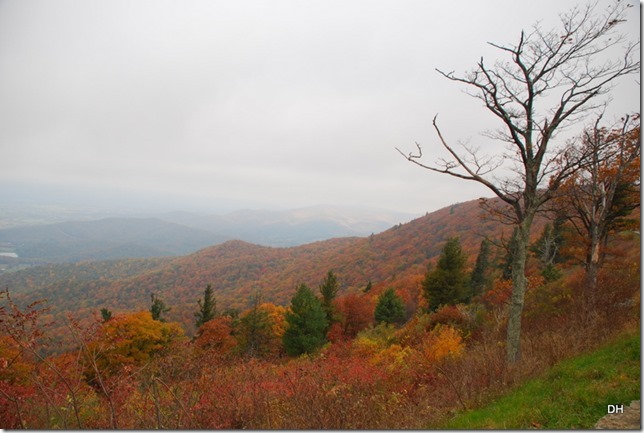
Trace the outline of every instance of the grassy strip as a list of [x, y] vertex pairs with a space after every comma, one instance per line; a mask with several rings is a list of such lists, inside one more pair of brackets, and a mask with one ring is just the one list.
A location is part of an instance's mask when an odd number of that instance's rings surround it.
[[590, 429], [603, 416], [607, 414], [607, 404], [624, 404], [625, 408], [631, 401], [640, 399], [640, 335], [627, 335], [597, 351], [561, 362], [551, 369], [541, 377], [530, 381], [486, 407], [457, 414], [454, 418], [439, 426], [430, 426], [439, 429], [532, 429], [536, 428], [551, 429]]

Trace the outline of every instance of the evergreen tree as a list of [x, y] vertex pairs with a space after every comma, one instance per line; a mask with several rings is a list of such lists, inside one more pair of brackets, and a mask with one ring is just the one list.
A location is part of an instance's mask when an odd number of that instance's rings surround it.
[[151, 293], [151, 305], [150, 310], [153, 320], [164, 322], [165, 320], [161, 315], [170, 311], [170, 307], [166, 307], [165, 303], [160, 299], [155, 296], [154, 293]]
[[363, 290], [363, 293], [368, 293], [372, 288], [372, 282], [370, 279], [367, 284]]
[[453, 305], [466, 300], [468, 296], [467, 291], [468, 284], [467, 280], [467, 276], [464, 269], [466, 258], [462, 251], [459, 239], [455, 237], [448, 240], [444, 247], [437, 264], [436, 269], [428, 271], [422, 286], [423, 290], [423, 294], [427, 300], [430, 311], [435, 311], [439, 306], [448, 304]]
[[490, 242], [485, 238], [481, 243], [479, 253], [473, 270], [470, 279], [470, 296], [480, 296], [486, 289], [490, 282], [489, 274], [491, 262], [490, 259]]
[[310, 353], [321, 347], [326, 341], [325, 334], [328, 324], [327, 318], [321, 302], [315, 295], [311, 289], [304, 284], [301, 283], [291, 301], [290, 311], [286, 315], [286, 320], [287, 326], [283, 338], [284, 347], [287, 353], [292, 356], [296, 356], [305, 353]]
[[104, 323], [108, 321], [112, 318], [112, 313], [109, 309], [105, 308], [101, 308], [100, 312], [101, 312], [102, 319]]
[[335, 309], [332, 301], [336, 298], [338, 292], [339, 286], [336, 276], [334, 275], [332, 271], [329, 270], [322, 284], [320, 285], [319, 290], [322, 297], [321, 300], [322, 306], [326, 314], [329, 328], [334, 322], [337, 321]]
[[561, 271], [555, 265], [561, 262], [559, 251], [563, 242], [563, 218], [558, 218], [551, 224], [546, 224], [538, 240], [533, 243], [530, 247], [530, 251], [539, 261], [541, 268], [541, 275], [548, 281], [553, 281], [561, 277]]
[[198, 300], [199, 310], [195, 315], [196, 320], [195, 325], [198, 330], [202, 325], [216, 317], [216, 301], [213, 295], [212, 285], [208, 284], [204, 292], [203, 303], [201, 299]]
[[404, 321], [405, 315], [405, 308], [402, 300], [395, 292], [393, 288], [389, 288], [379, 296], [375, 309], [374, 315], [376, 323], [398, 324]]
[[500, 265], [501, 271], [501, 278], [505, 280], [512, 280], [512, 265], [517, 247], [516, 242], [517, 232], [518, 234], [516, 227], [513, 231], [512, 236], [510, 240], [507, 244], [505, 256]]

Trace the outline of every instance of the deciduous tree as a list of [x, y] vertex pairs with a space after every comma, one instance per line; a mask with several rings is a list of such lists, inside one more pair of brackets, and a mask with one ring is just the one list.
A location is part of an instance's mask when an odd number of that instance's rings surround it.
[[352, 293], [343, 296], [337, 299], [335, 303], [338, 312], [342, 333], [348, 337], [353, 338], [361, 331], [373, 323], [374, 317], [374, 307], [368, 296]]
[[283, 333], [279, 328], [280, 317], [278, 308], [272, 304], [262, 303], [262, 298], [259, 293], [255, 293], [251, 299], [251, 308], [242, 315], [239, 321], [236, 332], [241, 352], [245, 355], [251, 357], [264, 357], [270, 355], [276, 355], [279, 351], [278, 343], [281, 338]]
[[[120, 315], [103, 324], [96, 337], [88, 346], [90, 352], [97, 355], [96, 362], [101, 372], [113, 373], [125, 366], [142, 366], [154, 356], [170, 346], [173, 342], [183, 338], [183, 329], [176, 323], [167, 323], [154, 320], [149, 310], [140, 312]], [[94, 372], [88, 370], [88, 376], [93, 376]]]
[[584, 163], [581, 170], [564, 182], [556, 202], [558, 206], [568, 211], [567, 215], [578, 233], [586, 240], [586, 255], [585, 259], [586, 281], [588, 307], [595, 305], [598, 273], [604, 259], [604, 253], [609, 234], [613, 231], [627, 226], [627, 217], [632, 210], [640, 206], [640, 158], [641, 152], [639, 115], [624, 117], [620, 126], [609, 128], [600, 126], [601, 116], [597, 120], [593, 126], [584, 131], [575, 150], [584, 156]]
[[[410, 161], [431, 171], [482, 184], [499, 197], [507, 207], [501, 208], [487, 207], [493, 214], [515, 225], [515, 252], [512, 265], [512, 290], [507, 331], [507, 360], [515, 363], [520, 357], [521, 321], [527, 284], [526, 265], [532, 223], [538, 210], [551, 199], [563, 181], [579, 168], [580, 160], [566, 149], [565, 143], [557, 143], [557, 133], [563, 128], [579, 124], [580, 119], [603, 104], [602, 96], [606, 95], [615, 81], [627, 75], [639, 73], [639, 41], [629, 42], [615, 30], [625, 20], [628, 3], [618, 1], [601, 13], [597, 3], [576, 7], [561, 16], [559, 27], [546, 32], [538, 23], [530, 32], [522, 31], [516, 43], [507, 45], [489, 43], [503, 56], [492, 65], [481, 59], [472, 71], [463, 75], [437, 70], [448, 80], [465, 85], [471, 96], [482, 101], [486, 109], [497, 119], [501, 127], [487, 134], [488, 138], [506, 143], [505, 151], [490, 155], [480, 151], [479, 147], [463, 145], [463, 151], [458, 151], [442, 132], [434, 116], [433, 125], [441, 145], [450, 156], [433, 163], [423, 163], [421, 146], [417, 143], [417, 153], [402, 154]], [[555, 171], [554, 162], [560, 166]], [[500, 173], [512, 173], [504, 177]]]

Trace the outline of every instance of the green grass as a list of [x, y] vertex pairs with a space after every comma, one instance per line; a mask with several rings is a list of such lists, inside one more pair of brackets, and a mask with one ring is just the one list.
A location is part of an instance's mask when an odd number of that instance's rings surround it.
[[625, 408], [631, 401], [640, 399], [640, 335], [628, 335], [594, 352], [561, 362], [540, 377], [525, 383], [515, 390], [497, 400], [488, 406], [478, 409], [460, 413], [443, 424], [430, 428], [445, 429], [590, 429], [603, 416], [607, 414], [607, 404], [624, 404]]

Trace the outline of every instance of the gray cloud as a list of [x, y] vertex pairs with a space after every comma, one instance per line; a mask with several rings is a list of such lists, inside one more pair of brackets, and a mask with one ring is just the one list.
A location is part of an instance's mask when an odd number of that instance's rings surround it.
[[[537, 20], [553, 24], [557, 13], [571, 7], [576, 1], [519, 2], [508, 0], [454, 2], [442, 1], [138, 1], [6, 0], [0, 6], [0, 180], [7, 185], [18, 181], [101, 188], [146, 193], [183, 195], [195, 200], [229, 200], [286, 207], [328, 202], [362, 204], [419, 212], [488, 194], [483, 188], [430, 174], [408, 164], [394, 150], [395, 145], [412, 150], [414, 140], [428, 143], [428, 151], [438, 152], [430, 123], [435, 113], [440, 112], [444, 130], [455, 139], [478, 139], [480, 132], [494, 125], [478, 103], [435, 73], [435, 67], [464, 72], [482, 56], [492, 53], [485, 41], [510, 42]], [[630, 96], [621, 100], [619, 110], [638, 110], [639, 103], [630, 86]], [[636, 9], [627, 27], [638, 33], [639, 17]]]

